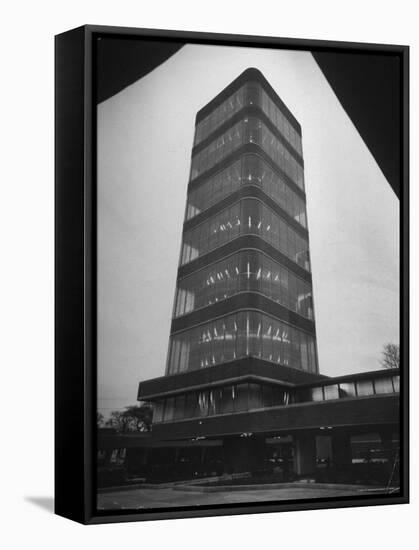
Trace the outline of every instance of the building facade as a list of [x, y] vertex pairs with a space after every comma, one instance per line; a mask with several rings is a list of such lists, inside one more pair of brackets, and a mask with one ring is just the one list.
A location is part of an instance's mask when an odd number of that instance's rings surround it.
[[246, 71], [203, 109], [197, 115], [189, 185], [166, 375], [171, 375], [236, 361], [246, 357], [254, 357], [277, 365], [288, 366], [310, 373], [318, 373], [303, 168], [300, 126], [260, 73], [254, 69]]
[[[353, 423], [364, 428], [381, 419], [392, 425], [386, 433], [394, 433], [398, 373], [367, 374], [352, 378], [330, 379], [319, 374], [309, 246], [301, 130], [299, 123], [258, 70], [249, 68], [204, 107], [197, 115], [168, 354], [165, 376], [140, 383], [138, 399], [154, 403], [153, 438], [155, 448], [200, 448], [199, 459], [214, 464], [224, 472], [261, 471], [272, 458], [273, 447], [285, 469], [299, 475], [312, 471], [319, 458], [319, 448], [347, 448], [351, 433], [340, 431], [335, 442], [319, 443], [326, 430]], [[363, 398], [372, 396], [390, 399], [384, 418], [382, 398], [377, 413], [361, 404]], [[359, 413], [363, 406], [365, 415], [361, 423]]]

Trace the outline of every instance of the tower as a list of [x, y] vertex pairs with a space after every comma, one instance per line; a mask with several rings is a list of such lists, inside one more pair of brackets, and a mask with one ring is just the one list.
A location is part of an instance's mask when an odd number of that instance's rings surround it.
[[318, 370], [304, 179], [304, 169], [300, 125], [261, 73], [253, 68], [245, 71], [197, 113], [193, 149], [168, 355], [165, 376], [140, 383], [139, 398], [152, 401], [154, 405], [153, 430], [158, 437], [201, 439], [223, 436], [225, 450], [231, 448], [231, 438], [255, 433], [264, 428], [251, 413], [287, 404], [291, 398], [290, 387], [319, 379]]
[[300, 126], [260, 73], [252, 68], [246, 71], [211, 102], [199, 112], [197, 117], [180, 261], [166, 374], [170, 375], [217, 365], [246, 357], [257, 357], [273, 363], [313, 373], [317, 372], [315, 334]]

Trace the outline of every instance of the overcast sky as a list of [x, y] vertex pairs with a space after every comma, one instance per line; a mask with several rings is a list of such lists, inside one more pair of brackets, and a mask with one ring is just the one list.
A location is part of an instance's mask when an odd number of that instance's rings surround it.
[[320, 373], [331, 376], [377, 369], [383, 344], [398, 341], [399, 323], [399, 201], [338, 101], [310, 53], [247, 48], [187, 45], [148, 75], [98, 106], [98, 407], [103, 413], [135, 403], [139, 381], [163, 375], [165, 369], [188, 180], [196, 112], [248, 67], [257, 67], [302, 125], [306, 192]]

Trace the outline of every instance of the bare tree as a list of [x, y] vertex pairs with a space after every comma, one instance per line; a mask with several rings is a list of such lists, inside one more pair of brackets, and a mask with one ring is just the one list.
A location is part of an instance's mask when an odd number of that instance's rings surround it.
[[383, 367], [388, 369], [395, 368], [400, 368], [400, 349], [398, 345], [390, 343], [388, 343], [383, 346], [381, 364]]

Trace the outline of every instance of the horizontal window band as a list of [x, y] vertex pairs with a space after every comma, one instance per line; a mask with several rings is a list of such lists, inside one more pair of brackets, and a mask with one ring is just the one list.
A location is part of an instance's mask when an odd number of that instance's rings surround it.
[[180, 395], [197, 391], [208, 390], [214, 389], [230, 385], [237, 385], [243, 383], [250, 382], [248, 383], [254, 382], [287, 389], [289, 389], [297, 387], [293, 384], [272, 378], [269, 378], [253, 374], [248, 374], [230, 378], [223, 379], [205, 384], [198, 384], [194, 386], [190, 386], [153, 394], [142, 395], [141, 399], [153, 400]]
[[[262, 252], [261, 250], [249, 247], [250, 248], [243, 248], [238, 251], [234, 251], [216, 261], [218, 263], [228, 259], [237, 254], [245, 253], [250, 252], [254, 252], [259, 253], [269, 259], [275, 262], [282, 267], [287, 267], [280, 263], [271, 256], [265, 252]], [[211, 265], [201, 267], [200, 269], [193, 272], [192, 274], [195, 274], [202, 270], [206, 269], [208, 267], [215, 267], [216, 264], [209, 264]], [[180, 283], [189, 277], [189, 275], [185, 275], [187, 276], [177, 278], [177, 282]], [[306, 283], [309, 282], [305, 279], [302, 281]], [[296, 273], [291, 273], [294, 275]]]
[[[297, 371], [298, 377], [288, 371], [292, 368], [281, 365], [274, 367], [274, 372], [270, 363], [259, 359], [245, 358], [203, 369], [159, 377], [149, 381], [139, 383], [139, 392], [138, 397], [142, 399], [152, 399], [209, 389], [245, 382], [256, 381], [271, 385], [281, 386], [285, 389], [309, 389], [314, 387], [361, 382], [365, 380], [370, 380], [374, 381], [393, 376], [397, 376], [401, 373], [399, 369], [378, 370], [333, 377], [329, 377], [319, 374], [308, 373], [304, 371]], [[373, 396], [356, 396], [355, 399], [368, 399]], [[249, 361], [256, 361], [255, 369], [249, 365]], [[394, 394], [375, 394], [374, 397], [379, 397]], [[211, 369], [215, 372], [207, 373], [207, 369]], [[202, 374], [205, 381], [200, 379], [200, 374]], [[320, 401], [315, 403], [321, 403], [327, 401]]]
[[246, 154], [254, 154], [260, 156], [265, 163], [275, 172], [281, 177], [291, 190], [295, 192], [298, 196], [305, 200], [305, 191], [294, 182], [276, 162], [256, 143], [245, 143], [212, 167], [189, 182], [188, 189], [188, 194], [197, 187], [204, 183], [218, 172], [223, 170]]
[[[308, 319], [309, 321], [314, 322], [314, 318], [310, 318], [301, 314], [290, 308], [278, 302], [262, 292], [261, 290], [248, 290], [244, 289], [236, 292], [232, 294], [226, 298], [223, 298], [214, 303], [209, 304], [204, 306], [197, 307], [197, 308], [184, 313], [172, 316], [172, 321], [182, 318], [194, 312], [202, 312], [208, 308], [216, 303], [220, 303], [224, 301], [244, 293], [253, 293], [259, 295], [266, 298], [283, 307], [289, 311], [294, 312], [298, 315], [304, 319]], [[312, 294], [312, 289], [310, 285], [310, 290]], [[186, 279], [182, 279], [183, 281]]]
[[[279, 379], [263, 376], [256, 374], [244, 374], [231, 378], [219, 379], [209, 383], [192, 386], [183, 387], [147, 395], [142, 395], [142, 399], [152, 400], [181, 395], [198, 391], [210, 390], [231, 385], [238, 385], [242, 383], [258, 383], [278, 387], [286, 391], [295, 390], [300, 390], [332, 386], [346, 383], [356, 384], [366, 379], [373, 381], [389, 377], [384, 373], [380, 373], [377, 377], [377, 371], [370, 371], [365, 373], [360, 373], [362, 377], [357, 374], [346, 375], [335, 377], [329, 379], [324, 377], [319, 380], [301, 384], [295, 384]], [[393, 395], [400, 392], [395, 391], [394, 393], [380, 394], [376, 393], [372, 395], [362, 396], [357, 395], [352, 397], [339, 398], [335, 400], [344, 399], [365, 399]], [[324, 403], [334, 401], [330, 399], [325, 399], [321, 401], [311, 401], [292, 403], [278, 406], [297, 406], [304, 403]], [[400, 373], [398, 369], [389, 369], [391, 372], [396, 370], [396, 375]], [[280, 368], [286, 368], [281, 365]]]
[[222, 199], [204, 211], [190, 219], [185, 221], [183, 228], [186, 231], [194, 228], [206, 221], [226, 208], [245, 198], [253, 198], [264, 204], [276, 213], [291, 227], [304, 238], [308, 241], [309, 237], [308, 231], [258, 186], [253, 184], [244, 184], [241, 188]]
[[239, 236], [225, 244], [218, 247], [186, 264], [179, 266], [177, 275], [178, 279], [185, 277], [199, 270], [216, 262], [224, 257], [236, 252], [247, 249], [253, 249], [263, 252], [298, 276], [305, 281], [312, 283], [312, 278], [311, 273], [307, 271], [259, 236], [250, 234]]
[[192, 370], [175, 374], [171, 374], [140, 382], [139, 389], [138, 398], [143, 399], [149, 395], [177, 390], [185, 390], [198, 385], [204, 386], [217, 381], [220, 382], [232, 378], [236, 378], [249, 375], [263, 377], [278, 381], [285, 385], [293, 385], [319, 382], [328, 380], [327, 376], [296, 369], [295, 368], [272, 363], [263, 359], [252, 357], [245, 357], [209, 367]]
[[[245, 292], [251, 292], [259, 294], [297, 313], [304, 318], [314, 321], [314, 315], [312, 297], [312, 285], [294, 274], [281, 264], [275, 261], [264, 252], [249, 248], [238, 252], [234, 252], [222, 258], [214, 264], [204, 267], [185, 277], [177, 279], [177, 283], [173, 313], [173, 320], [195, 311], [201, 311], [212, 304]], [[308, 314], [310, 307], [302, 308], [307, 314], [301, 312], [273, 297], [278, 288], [274, 289], [271, 293], [264, 291], [263, 279], [259, 279], [256, 271], [249, 272], [250, 262], [252, 263], [252, 270], [256, 269], [254, 262], [259, 266], [260, 276], [263, 277], [263, 270], [278, 270], [276, 278], [272, 275], [274, 288], [281, 272], [281, 281], [286, 272], [286, 285], [291, 284], [295, 294], [285, 294], [296, 299], [290, 303], [297, 305], [298, 297], [303, 294], [311, 300], [311, 315]], [[205, 303], [205, 296], [202, 300], [204, 304], [187, 309], [183, 299], [178, 296], [187, 291], [199, 294], [198, 286], [194, 286], [198, 280], [203, 287], [204, 278], [208, 282], [212, 272], [220, 270], [224, 275], [227, 271], [227, 287], [220, 290], [218, 297], [213, 293], [211, 301], [207, 293], [207, 303]], [[228, 269], [233, 266], [227, 264], [232, 261], [236, 263], [233, 275], [229, 276]], [[290, 283], [288, 277], [293, 278]], [[281, 295], [285, 293], [280, 290]], [[228, 295], [223, 291], [227, 290]], [[269, 267], [266, 262], [270, 262]]]
[[235, 313], [250, 311], [267, 315], [305, 332], [314, 337], [316, 336], [315, 325], [314, 321], [306, 318], [276, 302], [270, 299], [258, 292], [244, 291], [223, 300], [173, 319], [171, 326], [171, 336], [183, 331], [191, 329], [195, 327]]
[[199, 111], [196, 116], [196, 125], [200, 122], [227, 99], [244, 84], [248, 82], [256, 82], [260, 84], [270, 98], [276, 105], [287, 119], [300, 136], [301, 134], [301, 126], [297, 120], [266, 79], [258, 69], [253, 68], [249, 68], [242, 73], [231, 83], [225, 88], [214, 98]]
[[263, 122], [272, 133], [281, 143], [300, 165], [304, 170], [304, 160], [303, 158], [282, 134], [260, 106], [254, 105], [245, 105], [238, 111], [217, 128], [203, 140], [192, 149], [192, 157], [196, 155], [217, 139], [237, 123], [243, 119], [252, 116]]
[[154, 437], [162, 439], [176, 440], [196, 437], [197, 433], [204, 433], [207, 438], [219, 439], [226, 436], [239, 435], [244, 432], [263, 434], [267, 437], [282, 434], [287, 435], [310, 430], [317, 430], [323, 426], [330, 425], [334, 428], [342, 428], [355, 427], [363, 433], [375, 431], [384, 424], [392, 425], [396, 431], [400, 421], [400, 398], [398, 394], [388, 394], [344, 399], [330, 400], [315, 402], [305, 402], [264, 408], [257, 410], [232, 412], [194, 418], [173, 420], [154, 424], [153, 429]]

